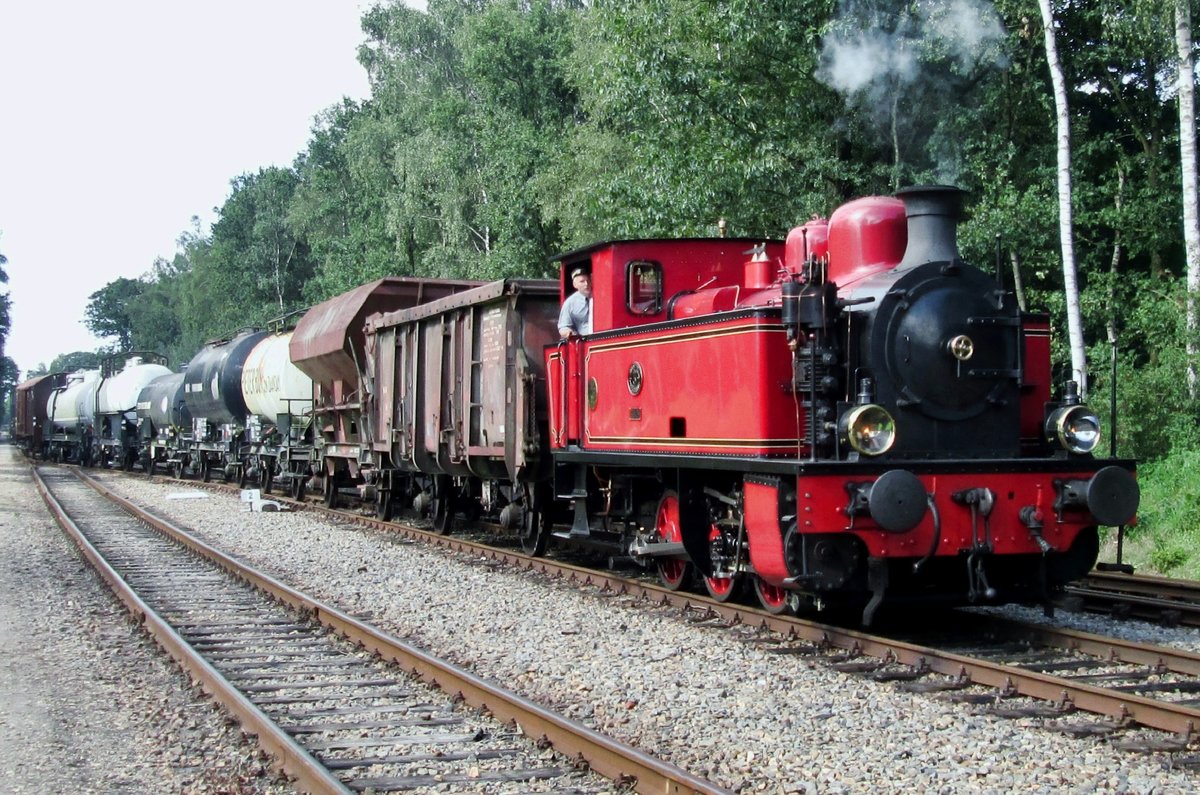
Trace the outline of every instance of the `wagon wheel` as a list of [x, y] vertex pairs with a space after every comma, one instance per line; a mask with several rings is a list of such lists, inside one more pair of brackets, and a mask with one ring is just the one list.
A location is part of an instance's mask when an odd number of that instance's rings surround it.
[[550, 524], [546, 509], [546, 488], [543, 484], [533, 485], [526, 484], [523, 486], [525, 497], [525, 510], [520, 535], [520, 540], [523, 551], [530, 556], [539, 557], [545, 554], [550, 534]]
[[244, 465], [239, 467], [238, 482], [239, 489], [245, 489], [248, 481], [248, 468]]
[[297, 474], [292, 483], [291, 496], [298, 501], [303, 501], [305, 493], [305, 479], [302, 472]]
[[379, 488], [376, 495], [376, 514], [378, 519], [386, 522], [391, 520], [394, 514], [394, 497], [391, 489]]
[[[655, 529], [660, 541], [664, 543], [682, 543], [678, 495], [673, 491], [668, 490], [662, 495], [655, 514]], [[690, 583], [694, 573], [694, 565], [685, 557], [669, 557], [665, 556], [656, 558], [660, 581], [668, 590], [676, 591]]]
[[173, 470], [172, 474], [175, 479], [183, 479], [183, 465], [181, 461], [177, 461], [173, 466]]
[[156, 460], [152, 457], [150, 457], [147, 462], [146, 467], [146, 473], [148, 478], [153, 478], [156, 473]]
[[262, 459], [260, 467], [260, 485], [263, 494], [271, 494], [272, 487], [274, 476], [274, 467], [271, 459]]
[[756, 575], [754, 579], [754, 589], [761, 606], [768, 612], [775, 615], [783, 615], [793, 613], [792, 609], [788, 602], [789, 592], [784, 588], [767, 583]]
[[726, 543], [719, 528], [714, 524], [710, 530], [709, 539], [710, 547], [716, 554], [712, 555], [713, 560], [731, 560], [735, 565], [728, 569], [718, 570], [714, 567], [713, 575], [704, 577], [705, 587], [712, 598], [717, 601], [723, 603], [736, 599], [743, 590], [745, 576], [736, 569], [736, 559], [725, 549]]
[[433, 489], [432, 516], [434, 528], [437, 532], [443, 535], [450, 535], [452, 528], [452, 521], [455, 507], [454, 503], [453, 486], [451, 478], [446, 475], [438, 475], [433, 478]]
[[325, 475], [324, 481], [324, 502], [326, 506], [331, 509], [336, 508], [338, 503], [338, 490], [337, 477], [336, 472]]

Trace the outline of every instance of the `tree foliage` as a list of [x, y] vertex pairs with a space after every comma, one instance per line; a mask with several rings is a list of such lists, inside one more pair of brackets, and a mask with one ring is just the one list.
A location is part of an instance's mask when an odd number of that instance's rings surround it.
[[[186, 230], [173, 257], [152, 263], [120, 307], [106, 303], [97, 321], [128, 324], [128, 342], [185, 361], [206, 340], [389, 274], [476, 278], [545, 274], [552, 253], [607, 237], [713, 235], [719, 217], [737, 234], [781, 237], [790, 227], [857, 195], [890, 191], [899, 183], [954, 182], [969, 191], [969, 213], [959, 238], [965, 258], [988, 266], [999, 253], [1009, 279], [1015, 271], [1030, 311], [1049, 311], [1056, 331], [1055, 382], [1069, 377], [1062, 270], [1056, 231], [1054, 107], [1037, 0], [443, 0], [431, 0], [425, 13], [391, 1], [365, 11], [360, 59], [371, 81], [370, 99], [337, 103], [316, 116], [308, 144], [289, 168], [266, 168], [236, 177], [211, 229]], [[1173, 0], [1052, 0], [1073, 139], [1074, 219], [1083, 327], [1097, 406], [1115, 389], [1108, 368], [1116, 338], [1121, 452], [1151, 458], [1192, 443], [1198, 410], [1179, 385], [1186, 330], [1181, 322], [1184, 300]], [[116, 281], [99, 292], [106, 299], [119, 293]]]
[[7, 428], [12, 418], [15, 388], [21, 382], [20, 371], [15, 361], [7, 355], [0, 355], [0, 428]]
[[[11, 328], [11, 298], [6, 289], [0, 296], [0, 357], [4, 352], [7, 338]], [[6, 269], [7, 258], [0, 252], [0, 284], [8, 284], [8, 277]]]
[[85, 311], [85, 326], [99, 338], [115, 338], [115, 350], [131, 350], [134, 331], [129, 312], [129, 304], [143, 293], [144, 285], [140, 280], [121, 277], [111, 282], [89, 296], [89, 301]]
[[102, 352], [92, 351], [75, 351], [56, 356], [45, 371], [49, 373], [72, 372], [79, 370], [95, 369], [99, 368], [102, 356]]

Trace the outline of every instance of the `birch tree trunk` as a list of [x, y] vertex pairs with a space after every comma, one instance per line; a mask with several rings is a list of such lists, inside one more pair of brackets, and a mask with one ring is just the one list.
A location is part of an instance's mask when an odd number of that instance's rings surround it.
[[[1117, 340], [1116, 288], [1118, 273], [1122, 255], [1122, 239], [1121, 235], [1122, 223], [1118, 220], [1115, 229], [1113, 244], [1113, 251], [1110, 263], [1110, 277], [1108, 293], [1109, 316], [1107, 322], [1107, 338], [1110, 346], [1115, 345]], [[1115, 203], [1116, 217], [1120, 219], [1123, 206], [1123, 194], [1126, 182], [1125, 168], [1119, 160], [1117, 166], [1118, 182]]]
[[1197, 295], [1200, 290], [1200, 215], [1198, 211], [1194, 79], [1189, 0], [1175, 0], [1176, 43], [1178, 54], [1178, 84], [1184, 237], [1186, 256], [1187, 379], [1190, 399], [1197, 398], [1198, 323], [1197, 312]]
[[1087, 392], [1086, 352], [1083, 339], [1076, 265], [1073, 243], [1070, 128], [1069, 112], [1065, 82], [1057, 51], [1051, 0], [1038, 0], [1044, 25], [1045, 47], [1054, 92], [1057, 121], [1057, 160], [1060, 237], [1069, 341], [1071, 355], [1072, 377], [1079, 385], [1081, 397], [1086, 398]]

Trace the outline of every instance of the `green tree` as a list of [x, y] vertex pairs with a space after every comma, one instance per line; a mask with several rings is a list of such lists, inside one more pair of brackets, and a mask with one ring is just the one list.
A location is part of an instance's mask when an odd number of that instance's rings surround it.
[[397, 272], [421, 275], [490, 277], [541, 272], [548, 256], [563, 245], [558, 222], [546, 212], [548, 187], [543, 177], [558, 159], [564, 133], [578, 119], [577, 103], [562, 66], [570, 47], [570, 27], [582, 3], [545, 0], [433, 0], [424, 14], [398, 4], [371, 10], [363, 20], [371, 44], [362, 51], [362, 60], [372, 79], [373, 101], [347, 133], [347, 154], [353, 172], [370, 177], [373, 184], [387, 187], [383, 209]]
[[257, 325], [303, 305], [303, 288], [315, 271], [306, 243], [293, 232], [286, 217], [298, 181], [294, 171], [272, 167], [233, 179], [231, 195], [219, 209], [219, 216], [207, 238], [196, 234], [187, 240], [182, 253], [187, 261], [176, 268], [181, 282], [176, 293], [182, 308], [182, 338], [189, 342], [202, 341], [248, 325]]
[[377, 105], [369, 101], [360, 104], [348, 100], [320, 114], [306, 150], [296, 159], [295, 167], [299, 180], [288, 213], [289, 225], [308, 243], [317, 271], [304, 290], [307, 299], [315, 302], [343, 291], [349, 287], [391, 274], [412, 273], [411, 264], [405, 265], [387, 228], [386, 199], [396, 189], [389, 162], [394, 136], [389, 133], [391, 121], [381, 117]]
[[132, 347], [137, 350], [152, 350], [167, 355], [171, 362], [180, 362], [183, 355], [191, 356], [182, 349], [184, 321], [182, 317], [183, 302], [180, 294], [187, 271], [187, 259], [182, 253], [178, 253], [170, 260], [160, 258], [156, 260], [150, 273], [142, 278], [143, 288], [141, 294], [130, 301], [127, 309], [133, 331], [132, 338]]
[[20, 381], [20, 371], [15, 361], [10, 356], [2, 355], [0, 359], [0, 428], [7, 428], [13, 417], [12, 411], [15, 390]]
[[51, 362], [46, 372], [50, 373], [71, 372], [78, 370], [95, 369], [99, 367], [102, 353], [94, 351], [76, 351], [56, 356]]
[[[0, 295], [0, 356], [4, 352], [8, 334], [11, 328], [11, 298], [6, 288], [4, 293]], [[8, 284], [8, 276], [5, 268], [8, 259], [0, 252], [0, 284]]]
[[90, 295], [85, 311], [85, 326], [99, 338], [116, 338], [116, 350], [127, 350], [132, 349], [134, 330], [129, 311], [130, 303], [141, 296], [145, 289], [145, 284], [139, 280], [120, 277]]
[[882, 184], [886, 174], [876, 142], [866, 133], [862, 119], [815, 76], [819, 65], [821, 23], [829, 17], [828, 1], [777, 0], [727, 3], [714, 0], [617, 0], [593, 6], [577, 27], [569, 66], [588, 120], [568, 140], [569, 155], [555, 174], [556, 214], [571, 244], [598, 238], [646, 235], [713, 234], [718, 217], [726, 217], [735, 233], [776, 236], [813, 212], [826, 213], [837, 201]]

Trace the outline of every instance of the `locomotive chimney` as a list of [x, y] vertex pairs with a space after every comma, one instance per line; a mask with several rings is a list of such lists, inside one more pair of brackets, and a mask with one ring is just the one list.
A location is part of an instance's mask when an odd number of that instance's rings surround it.
[[908, 269], [928, 262], [955, 261], [960, 259], [957, 243], [957, 226], [962, 217], [962, 208], [965, 192], [953, 186], [930, 185], [906, 187], [896, 192], [896, 196], [904, 202], [908, 225], [907, 246], [903, 257], [896, 270]]

